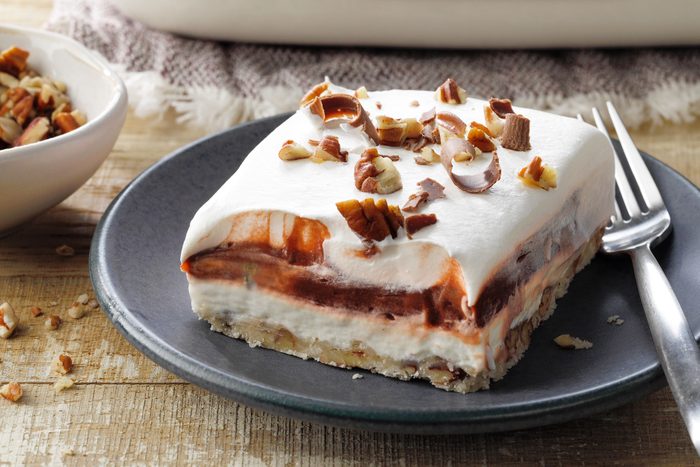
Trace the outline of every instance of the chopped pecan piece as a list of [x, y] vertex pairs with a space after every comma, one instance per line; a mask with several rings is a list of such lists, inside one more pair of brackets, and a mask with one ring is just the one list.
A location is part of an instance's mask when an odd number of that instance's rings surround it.
[[64, 244], [59, 246], [55, 249], [56, 254], [60, 256], [74, 256], [75, 252], [74, 248], [68, 245]]
[[302, 145], [291, 140], [287, 140], [282, 146], [278, 153], [278, 157], [283, 160], [288, 161], [302, 159], [311, 157], [312, 153]]
[[377, 122], [376, 129], [380, 139], [381, 144], [391, 146], [400, 146], [408, 139], [414, 139], [420, 137], [423, 129], [423, 124], [412, 118], [400, 119], [395, 119], [391, 117], [383, 116], [377, 116]]
[[338, 137], [329, 135], [324, 137], [319, 143], [310, 159], [315, 162], [331, 161], [342, 162], [347, 162], [347, 151], [342, 151], [340, 145]]
[[467, 94], [465, 90], [458, 86], [456, 82], [452, 78], [448, 78], [444, 83], [437, 88], [435, 95], [437, 100], [444, 103], [451, 104], [463, 104], [467, 99]]
[[355, 89], [354, 95], [356, 98], [361, 99], [365, 99], [369, 98], [369, 96], [367, 90], [364, 86], [359, 87], [356, 91]]
[[542, 164], [542, 160], [540, 156], [535, 156], [528, 165], [524, 167], [519, 171], [518, 176], [524, 184], [546, 190], [557, 187], [557, 182], [556, 171], [550, 166]]
[[501, 141], [502, 146], [505, 148], [517, 151], [526, 151], [531, 148], [529, 134], [530, 123], [529, 119], [521, 115], [512, 113], [507, 115]]
[[355, 167], [354, 174], [356, 188], [364, 192], [384, 194], [392, 193], [402, 188], [402, 183], [400, 174], [391, 159], [380, 155], [376, 148], [368, 148], [362, 154]]
[[16, 328], [19, 322], [19, 320], [14, 311], [13, 307], [9, 303], [5, 302], [0, 305], [0, 338], [8, 339], [12, 335]]
[[408, 104], [412, 107], [418, 107], [420, 105], [419, 101], [415, 100], [413, 100]]
[[554, 341], [557, 345], [565, 349], [574, 350], [589, 349], [593, 347], [593, 344], [589, 341], [572, 336], [568, 334], [563, 334], [556, 337]]
[[62, 319], [57, 315], [50, 315], [45, 319], [44, 324], [45, 328], [51, 330], [57, 330], [60, 326], [62, 322]]
[[0, 117], [0, 140], [1, 140], [8, 144], [12, 144], [22, 133], [22, 127], [16, 122], [12, 118]]
[[23, 395], [23, 391], [20, 384], [16, 382], [10, 382], [0, 387], [0, 396], [9, 401], [14, 402], [18, 402]]
[[489, 106], [498, 117], [505, 119], [507, 114], [515, 113], [512, 107], [512, 102], [508, 99], [491, 98], [489, 101]]
[[37, 317], [42, 315], [43, 314], [43, 310], [40, 307], [36, 306], [32, 306], [30, 310], [30, 314], [31, 313], [33, 317]]
[[72, 371], [73, 366], [73, 362], [70, 356], [64, 354], [60, 354], [55, 361], [54, 366], [55, 370], [59, 373], [65, 375]]
[[327, 93], [330, 84], [328, 81], [324, 81], [324, 82], [314, 85], [302, 98], [299, 105], [300, 107], [304, 107], [310, 104], [314, 99], [319, 97]]
[[7, 73], [17, 78], [27, 68], [27, 60], [29, 56], [29, 52], [18, 47], [13, 46], [0, 53], [0, 71]]
[[36, 114], [34, 110], [34, 97], [31, 95], [27, 95], [16, 103], [13, 107], [10, 113], [15, 120], [20, 126], [24, 126], [29, 118]]
[[20, 136], [15, 140], [14, 145], [17, 146], [21, 146], [41, 141], [47, 138], [49, 135], [51, 128], [50, 121], [45, 117], [37, 117], [31, 122]]
[[66, 389], [68, 389], [74, 386], [76, 382], [72, 378], [65, 376], [60, 376], [56, 381], [53, 386], [56, 393], [59, 393]]
[[476, 128], [480, 130], [486, 134], [488, 136], [492, 138], [495, 138], [495, 136], [488, 127], [479, 123], [475, 121], [470, 122], [470, 127]]
[[57, 113], [53, 119], [53, 124], [57, 127], [61, 134], [64, 134], [74, 130], [81, 126], [71, 113], [65, 112]]
[[432, 148], [426, 147], [422, 147], [420, 154], [414, 157], [414, 161], [419, 165], [430, 165], [434, 163], [440, 162], [440, 157]]
[[10, 116], [13, 109], [18, 103], [27, 97], [32, 95], [25, 89], [21, 87], [10, 88], [4, 95], [5, 100], [0, 109], [0, 116]]
[[492, 152], [496, 150], [496, 146], [486, 133], [480, 128], [473, 126], [469, 129], [467, 138], [470, 144], [477, 148], [483, 152]]
[[437, 222], [437, 218], [435, 214], [415, 214], [417, 215], [412, 215], [405, 218], [405, 228], [409, 239], [418, 231], [424, 228]]
[[491, 108], [490, 106], [486, 105], [484, 107], [484, 114], [486, 125], [490, 133], [493, 137], [497, 137], [501, 135], [503, 131], [504, 124], [504, 120], [497, 115]]
[[398, 231], [403, 225], [403, 216], [398, 206], [388, 205], [385, 199], [374, 200], [373, 198], [367, 198], [361, 202], [357, 200], [349, 200], [336, 203], [336, 206], [340, 213], [345, 219], [350, 229], [363, 239], [369, 241], [381, 241], [391, 234], [391, 238], [396, 238]]

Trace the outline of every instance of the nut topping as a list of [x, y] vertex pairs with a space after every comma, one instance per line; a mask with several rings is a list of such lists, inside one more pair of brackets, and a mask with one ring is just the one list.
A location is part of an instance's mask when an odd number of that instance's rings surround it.
[[45, 328], [51, 330], [57, 330], [60, 326], [62, 322], [62, 319], [57, 315], [50, 315], [45, 319], [44, 324]]
[[484, 107], [484, 114], [486, 125], [490, 133], [493, 137], [497, 137], [501, 135], [503, 131], [504, 124], [504, 120], [499, 117], [491, 108], [490, 106], [486, 105]]
[[496, 146], [486, 133], [480, 127], [472, 126], [469, 130], [467, 138], [470, 144], [477, 148], [483, 152], [492, 152], [496, 150]]
[[392, 193], [401, 189], [402, 185], [401, 176], [391, 158], [381, 156], [378, 152], [376, 148], [368, 148], [362, 154], [355, 167], [354, 174], [356, 188], [363, 192], [385, 194]]
[[489, 101], [489, 106], [498, 117], [505, 119], [507, 114], [514, 113], [510, 99], [506, 99], [491, 98]]
[[9, 303], [5, 302], [0, 305], [0, 338], [7, 339], [12, 335], [16, 328], [19, 322], [19, 320], [14, 311], [13, 307]]
[[288, 161], [302, 159], [311, 157], [312, 153], [302, 145], [291, 140], [287, 140], [282, 146], [278, 153], [278, 157], [283, 160]]
[[325, 136], [317, 145], [313, 155], [311, 156], [310, 160], [318, 163], [326, 161], [345, 162], [347, 161], [347, 151], [342, 151], [340, 145], [338, 137], [334, 136]]
[[0, 71], [11, 75], [16, 78], [26, 69], [29, 52], [20, 48], [14, 46], [5, 50], [0, 53]]
[[23, 146], [41, 141], [48, 138], [51, 127], [48, 118], [44, 117], [37, 117], [31, 122], [20, 136], [15, 140], [14, 145], [17, 146]]
[[556, 337], [553, 341], [560, 347], [570, 350], [574, 350], [589, 349], [593, 347], [593, 344], [589, 341], [572, 336], [568, 334], [563, 334]]
[[408, 238], [411, 239], [413, 234], [422, 229], [437, 222], [437, 218], [435, 214], [415, 214], [417, 215], [412, 215], [405, 218], [405, 227], [407, 234]]
[[391, 234], [391, 238], [396, 238], [399, 228], [403, 226], [404, 219], [398, 206], [389, 205], [384, 198], [376, 200], [372, 198], [367, 198], [361, 202], [357, 200], [349, 200], [336, 203], [336, 206], [340, 213], [345, 219], [350, 229], [363, 239], [367, 241], [381, 241]]
[[432, 148], [428, 147], [422, 147], [420, 154], [414, 157], [414, 161], [419, 165], [430, 165], [434, 163], [440, 162], [440, 157]]
[[408, 139], [412, 139], [419, 138], [423, 129], [423, 124], [412, 118], [400, 119], [396, 119], [385, 116], [377, 116], [377, 122], [376, 129], [380, 139], [381, 144], [391, 146], [400, 146]]
[[19, 383], [15, 382], [11, 382], [0, 387], [0, 396], [9, 401], [14, 402], [18, 402], [23, 395], [23, 391]]
[[299, 104], [300, 108], [309, 105], [316, 98], [321, 97], [324, 93], [328, 93], [328, 89], [330, 84], [328, 81], [324, 81], [324, 82], [314, 85], [302, 98]]
[[505, 148], [517, 151], [526, 151], [531, 148], [530, 144], [529, 133], [530, 123], [529, 119], [521, 115], [512, 113], [507, 115], [501, 141], [502, 146]]
[[4, 117], [0, 117], [0, 139], [6, 143], [11, 144], [21, 135], [22, 131], [22, 127], [14, 120], [10, 118]]
[[540, 156], [535, 156], [528, 165], [524, 167], [519, 171], [518, 176], [524, 184], [534, 187], [538, 187], [548, 191], [551, 188], [557, 188], [557, 182], [556, 171], [551, 167], [547, 165], [542, 165], [542, 160]]
[[60, 354], [55, 361], [54, 367], [56, 372], [65, 375], [72, 371], [73, 363], [71, 357], [64, 354]]
[[71, 113], [65, 112], [61, 112], [56, 114], [53, 118], [53, 122], [61, 134], [64, 134], [74, 130], [81, 126]]
[[363, 85], [354, 92], [354, 96], [359, 99], [365, 99], [369, 98], [369, 96], [367, 90]]
[[438, 101], [449, 104], [463, 104], [467, 99], [467, 94], [465, 90], [458, 86], [456, 82], [452, 78], [448, 78], [443, 84], [438, 87], [435, 93], [435, 96]]
[[66, 389], [72, 388], [75, 384], [74, 380], [69, 377], [65, 376], [60, 376], [56, 381], [53, 386], [56, 393], [59, 393]]

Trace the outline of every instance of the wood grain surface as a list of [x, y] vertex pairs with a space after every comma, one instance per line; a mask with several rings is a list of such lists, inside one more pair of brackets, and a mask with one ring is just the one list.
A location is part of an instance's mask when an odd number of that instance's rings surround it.
[[[10, 301], [21, 316], [21, 327], [11, 340], [0, 340], [0, 382], [18, 380], [26, 391], [23, 399], [16, 404], [0, 399], [0, 464], [141, 465], [203, 464], [262, 465], [556, 465], [700, 465], [667, 388], [635, 403], [597, 416], [558, 425], [502, 434], [433, 437], [381, 434], [328, 427], [275, 416], [237, 404], [184, 382], [152, 363], [126, 342], [98, 309], [78, 321], [69, 319], [65, 310], [80, 293], [87, 292], [93, 297], [87, 267], [90, 238], [106, 206], [133, 177], [171, 151], [203, 135], [200, 131], [177, 127], [170, 116], [159, 122], [142, 121], [130, 115], [112, 154], [93, 177], [71, 197], [10, 236], [0, 239], [0, 301]], [[700, 123], [642, 128], [633, 134], [638, 146], [679, 170], [696, 184], [700, 184]], [[47, 0], [0, 0], [0, 21], [38, 27], [48, 16], [52, 4]], [[77, 386], [57, 395], [54, 391], [51, 363], [62, 352], [74, 357]], [[35, 305], [62, 316], [65, 321], [57, 331], [46, 331], [40, 318], [32, 318], [28, 309]], [[64, 243], [77, 249], [74, 257], [59, 257], [54, 249]]]

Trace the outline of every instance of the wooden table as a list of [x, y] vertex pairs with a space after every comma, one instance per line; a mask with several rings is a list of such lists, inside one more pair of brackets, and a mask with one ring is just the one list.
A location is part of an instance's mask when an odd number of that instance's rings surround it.
[[[19, 312], [22, 326], [11, 340], [0, 340], [0, 381], [15, 380], [21, 383], [26, 395], [17, 405], [0, 399], [0, 463], [44, 464], [49, 463], [109, 464], [118, 463], [165, 464], [179, 463], [257, 465], [353, 465], [384, 464], [437, 465], [470, 463], [502, 465], [531, 464], [566, 465], [580, 464], [687, 465], [698, 462], [668, 388], [637, 402], [593, 417], [554, 426], [500, 434], [430, 437], [368, 433], [313, 424], [276, 416], [237, 404], [191, 385], [168, 373], [137, 352], [111, 325], [101, 312], [93, 311], [79, 321], [68, 319], [65, 310], [83, 291], [94, 297], [86, 268], [91, 235], [106, 206], [133, 177], [166, 154], [202, 135], [200, 131], [175, 126], [171, 117], [157, 123], [142, 121], [130, 115], [113, 151], [101, 168], [78, 192], [13, 235], [0, 240], [0, 301], [10, 301]], [[700, 184], [700, 123], [644, 128], [632, 134], [637, 144]], [[0, 0], [0, 21], [38, 27], [47, 18], [51, 5], [49, 0]], [[74, 356], [76, 387], [55, 395], [51, 362], [63, 351]], [[63, 316], [66, 321], [58, 331], [49, 331], [28, 312], [33, 304]], [[59, 257], [54, 249], [63, 243], [75, 247], [75, 257]]]

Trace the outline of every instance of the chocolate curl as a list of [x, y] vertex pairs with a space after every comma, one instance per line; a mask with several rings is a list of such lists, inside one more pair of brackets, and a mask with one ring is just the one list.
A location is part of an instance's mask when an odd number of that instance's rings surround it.
[[460, 137], [464, 136], [467, 126], [465, 122], [461, 120], [458, 116], [452, 113], [448, 112], [439, 112], [436, 116], [436, 121], [437, 125], [443, 128], [449, 132]]
[[489, 101], [489, 105], [492, 110], [501, 118], [506, 118], [506, 115], [514, 113], [512, 106], [512, 102], [508, 99], [491, 98]]
[[441, 157], [442, 165], [447, 171], [454, 184], [460, 189], [469, 193], [480, 193], [485, 191], [495, 184], [501, 178], [501, 170], [497, 152], [492, 152], [492, 159], [488, 167], [481, 173], [462, 175], [454, 174], [452, 161], [455, 155], [461, 152], [468, 151], [470, 144], [465, 140], [455, 138], [451, 138], [442, 146]]
[[529, 135], [530, 122], [528, 118], [518, 114], [507, 114], [506, 120], [501, 140], [501, 143], [504, 148], [510, 149], [516, 151], [526, 151], [531, 149]]
[[325, 123], [334, 120], [342, 120], [354, 127], [361, 127], [370, 139], [376, 144], [380, 144], [380, 139], [378, 134], [368, 115], [357, 98], [353, 96], [345, 94], [332, 94], [332, 95], [317, 97], [312, 100], [309, 106], [312, 113], [319, 115]]
[[445, 187], [431, 178], [427, 178], [417, 183], [420, 188], [418, 192], [410, 195], [408, 200], [402, 208], [403, 211], [410, 212], [418, 211], [421, 206], [432, 200], [446, 197], [445, 196], [444, 191]]

